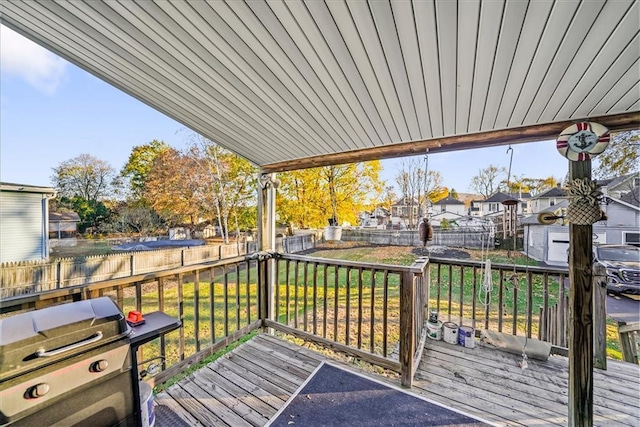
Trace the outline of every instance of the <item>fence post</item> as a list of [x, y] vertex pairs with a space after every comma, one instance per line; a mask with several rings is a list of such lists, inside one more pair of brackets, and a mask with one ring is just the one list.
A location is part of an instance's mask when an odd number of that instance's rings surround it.
[[61, 262], [59, 259], [56, 264], [56, 288], [59, 289], [60, 289], [62, 284], [61, 275]]
[[592, 285], [594, 294], [593, 298], [594, 344], [594, 367], [605, 370], [607, 369], [606, 352], [606, 270], [601, 264], [594, 264], [592, 277], [593, 283]]
[[409, 388], [412, 386], [413, 374], [413, 361], [415, 349], [414, 334], [414, 288], [414, 274], [410, 271], [405, 271], [402, 275], [401, 279], [400, 298], [400, 341], [399, 356], [401, 367], [401, 385]]
[[136, 275], [135, 274], [135, 260], [134, 262], [135, 255], [133, 252], [130, 256], [130, 276]]

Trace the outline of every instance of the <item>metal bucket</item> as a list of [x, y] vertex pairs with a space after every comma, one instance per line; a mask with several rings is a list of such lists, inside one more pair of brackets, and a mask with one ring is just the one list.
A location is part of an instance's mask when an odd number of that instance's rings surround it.
[[458, 343], [463, 346], [467, 348], [475, 348], [475, 335], [473, 327], [465, 326], [460, 326], [458, 334]]
[[427, 336], [432, 339], [437, 340], [441, 340], [442, 338], [442, 331], [443, 323], [439, 321], [435, 323], [429, 322], [427, 322]]
[[443, 325], [443, 333], [444, 341], [451, 344], [458, 344], [458, 324], [451, 322], [445, 322]]
[[155, 423], [155, 411], [153, 399], [153, 394], [151, 386], [144, 381], [140, 381], [139, 384], [140, 395], [141, 409], [140, 407], [141, 415], [142, 427], [154, 427]]

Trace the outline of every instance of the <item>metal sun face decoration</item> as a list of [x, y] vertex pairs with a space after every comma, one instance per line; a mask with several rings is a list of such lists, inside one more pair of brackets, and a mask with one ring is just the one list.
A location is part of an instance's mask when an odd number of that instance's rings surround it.
[[610, 137], [608, 129], [599, 123], [591, 122], [578, 122], [564, 129], [561, 134], [557, 139], [557, 149], [560, 154], [572, 161], [583, 161], [588, 160], [602, 153], [607, 147], [610, 141]]

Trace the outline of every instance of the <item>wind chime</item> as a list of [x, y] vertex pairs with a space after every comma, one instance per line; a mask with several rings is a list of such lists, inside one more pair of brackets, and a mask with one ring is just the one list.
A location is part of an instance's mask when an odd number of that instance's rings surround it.
[[[514, 251], [516, 247], [515, 241], [517, 222], [518, 200], [511, 197], [510, 182], [510, 178], [513, 156], [513, 149], [510, 145], [506, 153], [510, 155], [510, 160], [507, 181], [507, 189], [510, 197], [501, 202], [504, 206], [503, 213], [503, 238], [511, 238], [514, 240], [512, 244]], [[508, 246], [508, 256], [510, 257], [511, 246]]]
[[425, 156], [424, 188], [424, 209], [423, 218], [419, 225], [419, 236], [422, 243], [423, 247], [426, 247], [428, 241], [433, 241], [433, 228], [430, 221], [428, 210], [428, 202], [427, 185], [428, 181], [427, 177], [428, 169], [428, 150], [427, 148]]

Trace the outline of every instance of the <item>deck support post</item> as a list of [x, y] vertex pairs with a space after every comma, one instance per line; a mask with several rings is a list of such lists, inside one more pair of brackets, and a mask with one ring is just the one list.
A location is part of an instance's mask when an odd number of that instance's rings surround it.
[[401, 280], [400, 297], [400, 339], [399, 356], [401, 367], [401, 385], [408, 388], [412, 387], [413, 375], [413, 368], [415, 348], [414, 319], [415, 302], [414, 295], [414, 275], [412, 271], [408, 271], [403, 273]]
[[[276, 189], [279, 183], [276, 179], [274, 173], [269, 174], [261, 173], [258, 180], [260, 185], [258, 209], [258, 230], [260, 247], [259, 251], [275, 252], [275, 211]], [[275, 269], [275, 261], [272, 257], [262, 261], [259, 261], [263, 263], [260, 278], [263, 291], [260, 303], [262, 319], [269, 319], [273, 320], [275, 315], [274, 309]]]
[[[574, 427], [593, 426], [593, 313], [592, 270], [592, 225], [570, 224], [569, 268], [570, 292], [569, 364], [569, 388], [568, 392], [569, 426]], [[577, 162], [569, 161], [570, 180], [587, 178], [591, 180], [591, 160]]]

